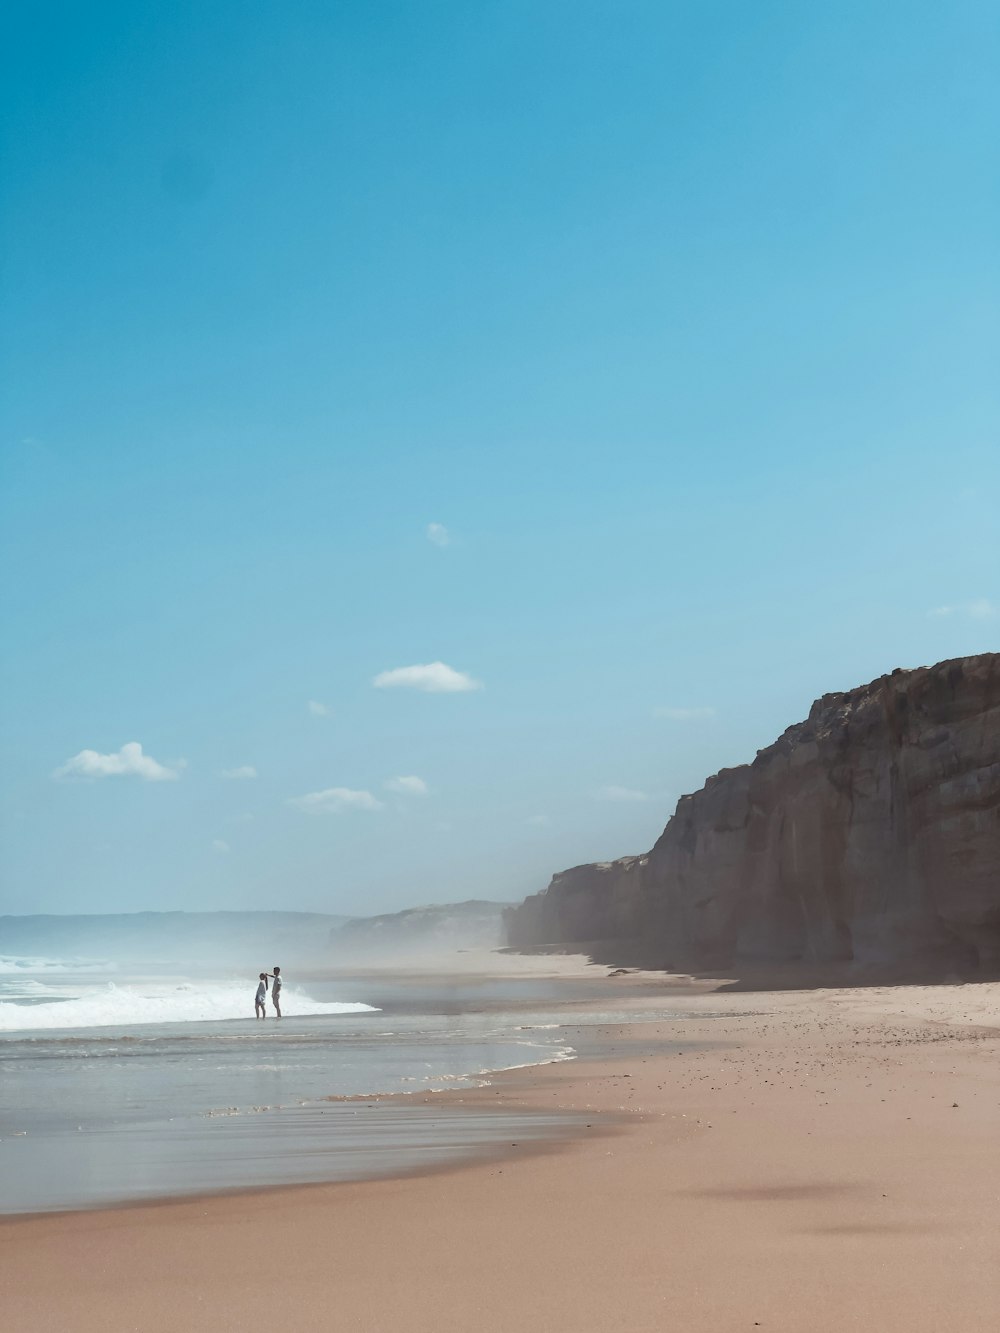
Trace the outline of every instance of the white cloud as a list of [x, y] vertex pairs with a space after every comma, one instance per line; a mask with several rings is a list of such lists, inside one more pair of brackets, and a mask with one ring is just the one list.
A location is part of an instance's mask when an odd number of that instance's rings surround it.
[[939, 606], [928, 612], [928, 616], [937, 617], [965, 616], [978, 620], [984, 620], [996, 618], [1000, 613], [1000, 607], [987, 598], [979, 598], [963, 603]]
[[350, 810], [376, 811], [382, 808], [382, 803], [367, 790], [354, 790], [342, 787], [334, 787], [290, 799], [289, 803], [309, 813], [343, 813]]
[[135, 776], [147, 781], [172, 781], [180, 777], [180, 769], [184, 767], [184, 761], [175, 761], [172, 766], [161, 764], [150, 756], [143, 753], [141, 743], [130, 742], [123, 745], [118, 753], [103, 754], [86, 748], [71, 758], [53, 773], [54, 779], [67, 779], [71, 778], [92, 779], [116, 776]]
[[223, 839], [214, 839], [212, 842], [212, 849], [218, 853], [223, 854], [229, 853], [230, 849], [230, 845]]
[[243, 765], [232, 769], [222, 770], [221, 776], [225, 779], [234, 780], [245, 780], [254, 779], [258, 776], [256, 768], [251, 765]]
[[551, 823], [550, 817], [544, 814], [536, 814], [528, 817], [525, 822], [530, 826], [543, 827], [548, 827]]
[[330, 716], [330, 709], [324, 704], [315, 700], [309, 700], [307, 704], [308, 711], [314, 716], [321, 717], [326, 717]]
[[608, 785], [600, 788], [595, 794], [597, 800], [623, 803], [630, 802], [644, 802], [650, 799], [646, 792], [617, 785]]
[[482, 683], [463, 672], [458, 671], [439, 661], [429, 664], [408, 666], [382, 672], [375, 676], [372, 683], [377, 688], [407, 688], [434, 693], [468, 692], [484, 688]]
[[658, 707], [653, 709], [653, 716], [659, 718], [666, 718], [677, 721], [686, 721], [705, 720], [716, 716], [716, 710], [712, 707]]
[[429, 541], [436, 546], [443, 548], [449, 546], [451, 542], [451, 537], [446, 527], [442, 524], [433, 522], [427, 525], [426, 534]]
[[429, 795], [429, 787], [423, 779], [417, 776], [400, 776], [389, 779], [383, 784], [386, 790], [403, 795], [423, 797]]

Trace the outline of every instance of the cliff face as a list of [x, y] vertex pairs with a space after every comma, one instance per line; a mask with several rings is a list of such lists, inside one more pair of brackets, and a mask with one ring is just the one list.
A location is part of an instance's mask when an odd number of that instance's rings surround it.
[[864, 687], [823, 697], [814, 704], [807, 720], [790, 728], [750, 764], [721, 771], [694, 794], [685, 797], [648, 855], [563, 871], [546, 890], [505, 914], [509, 941], [514, 947], [638, 940], [666, 966], [727, 965], [738, 959], [855, 959], [866, 962], [936, 962], [946, 965], [1000, 966], [1000, 654], [989, 654], [887, 675]]

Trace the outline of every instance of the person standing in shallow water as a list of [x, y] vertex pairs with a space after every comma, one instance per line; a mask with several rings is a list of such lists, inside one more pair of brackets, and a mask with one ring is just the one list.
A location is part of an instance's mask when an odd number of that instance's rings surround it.
[[271, 989], [272, 1001], [275, 1011], [276, 1017], [281, 1019], [280, 996], [282, 981], [280, 974], [280, 967], [276, 965], [272, 974], [265, 974], [272, 978], [273, 982]]
[[255, 1013], [257, 1020], [266, 1018], [266, 1010], [265, 1003], [267, 991], [267, 978], [268, 974], [261, 972], [255, 1000]]

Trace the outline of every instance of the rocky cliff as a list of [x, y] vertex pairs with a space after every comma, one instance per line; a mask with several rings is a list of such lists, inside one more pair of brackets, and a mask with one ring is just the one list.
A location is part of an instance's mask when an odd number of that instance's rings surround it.
[[792, 727], [747, 765], [719, 772], [697, 792], [682, 798], [654, 848], [644, 855], [557, 873], [547, 889], [505, 913], [508, 942], [516, 948], [575, 944], [600, 947], [604, 957], [627, 956], [626, 942], [641, 944], [644, 958], [672, 967], [729, 966], [741, 960], [822, 960], [1000, 967], [1000, 654], [987, 654], [888, 675], [860, 688], [824, 696], [813, 705], [807, 720]]

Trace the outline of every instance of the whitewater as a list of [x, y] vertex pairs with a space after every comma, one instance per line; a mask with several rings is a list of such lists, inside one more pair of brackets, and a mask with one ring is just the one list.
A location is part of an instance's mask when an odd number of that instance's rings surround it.
[[[231, 980], [164, 982], [161, 978], [154, 981], [110, 981], [99, 984], [55, 984], [32, 977], [0, 982], [0, 1032], [93, 1028], [248, 1020], [254, 1023], [253, 1004], [256, 983]], [[287, 985], [282, 989], [282, 1009], [287, 1018], [317, 1018], [377, 1011], [374, 1006], [358, 1002], [316, 1001], [297, 988]], [[55, 966], [43, 969], [47, 975], [56, 970]]]

